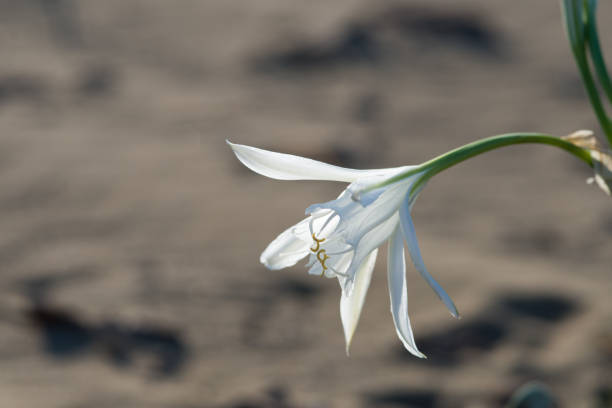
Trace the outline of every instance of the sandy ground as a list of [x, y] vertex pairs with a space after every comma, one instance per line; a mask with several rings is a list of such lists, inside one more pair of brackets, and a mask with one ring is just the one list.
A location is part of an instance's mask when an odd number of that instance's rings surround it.
[[[350, 357], [346, 358], [338, 310], [339, 290], [335, 281], [307, 276], [302, 265], [284, 271], [268, 271], [258, 263], [260, 251], [281, 231], [298, 220], [308, 204], [330, 200], [343, 188], [336, 182], [278, 182], [250, 173], [234, 159], [224, 139], [302, 155], [350, 167], [386, 167], [417, 163], [478, 138], [506, 132], [531, 130], [563, 135], [580, 128], [597, 129], [562, 31], [558, 2], [468, 0], [464, 1], [407, 2], [246, 0], [140, 1], [0, 0], [0, 407], [211, 407], [215, 408], [500, 407], [518, 386], [534, 379], [545, 384], [563, 407], [597, 407], [612, 390], [612, 215], [610, 199], [584, 182], [591, 172], [571, 156], [548, 147], [512, 147], [477, 158], [435, 178], [422, 193], [413, 213], [426, 264], [456, 301], [464, 319], [454, 320], [412, 268], [408, 268], [410, 310], [417, 343], [430, 358], [421, 362], [400, 347], [388, 309], [385, 251], [381, 253]], [[600, 23], [603, 39], [612, 38], [612, 6], [602, 1]], [[604, 43], [612, 56], [612, 40]]]

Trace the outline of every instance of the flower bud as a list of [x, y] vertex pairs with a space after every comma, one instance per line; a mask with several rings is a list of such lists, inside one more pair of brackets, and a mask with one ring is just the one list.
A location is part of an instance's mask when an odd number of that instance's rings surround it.
[[588, 130], [580, 130], [561, 138], [577, 146], [590, 150], [595, 176], [587, 179], [587, 183], [592, 184], [593, 182], [609, 196], [611, 196], [612, 184], [612, 156], [609, 151], [604, 150], [592, 131]]

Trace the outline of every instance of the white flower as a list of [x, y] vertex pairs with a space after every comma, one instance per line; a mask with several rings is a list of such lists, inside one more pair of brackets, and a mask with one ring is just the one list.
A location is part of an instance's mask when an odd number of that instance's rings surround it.
[[[423, 183], [419, 183], [425, 173], [417, 166], [408, 166], [388, 169], [358, 170], [339, 167], [297, 156], [273, 152], [228, 142], [238, 159], [246, 166], [255, 172], [271, 178], [283, 180], [323, 180], [349, 182], [349, 186], [334, 200], [324, 203], [311, 205], [306, 210], [307, 217], [278, 236], [262, 253], [260, 260], [269, 269], [280, 269], [295, 265], [301, 258], [310, 257], [307, 265], [309, 274], [338, 278], [342, 289], [340, 311], [346, 342], [347, 354], [362, 309], [373, 271], [379, 246], [388, 240], [388, 281], [392, 314], [398, 336], [406, 348], [415, 356], [424, 357], [415, 344], [408, 314], [407, 287], [405, 276], [404, 242], [407, 246], [415, 267], [448, 308], [453, 316], [458, 317], [458, 312], [449, 296], [427, 271], [420, 252], [410, 211]], [[399, 174], [408, 176], [390, 180]]]

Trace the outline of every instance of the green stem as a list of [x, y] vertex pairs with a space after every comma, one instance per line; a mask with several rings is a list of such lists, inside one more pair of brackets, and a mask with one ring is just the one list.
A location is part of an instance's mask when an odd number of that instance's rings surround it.
[[572, 154], [585, 162], [593, 168], [593, 163], [590, 150], [578, 146], [563, 139], [546, 134], [534, 133], [512, 133], [489, 137], [465, 145], [450, 151], [407, 171], [386, 180], [384, 182], [367, 188], [356, 194], [360, 195], [405, 179], [416, 174], [423, 173], [423, 175], [412, 187], [411, 193], [420, 189], [430, 178], [444, 170], [460, 163], [468, 159], [492, 150], [507, 146], [519, 144], [544, 144], [554, 146], [562, 149]]
[[507, 146], [519, 144], [546, 144], [560, 148], [574, 155], [585, 162], [592, 167], [593, 163], [590, 151], [589, 150], [578, 146], [566, 140], [546, 134], [534, 133], [510, 133], [491, 137], [479, 140], [468, 144], [450, 151], [424, 163], [420, 167], [427, 170], [427, 179], [446, 169], [473, 157], [495, 149]]
[[612, 104], [612, 82], [609, 76], [601, 48], [597, 29], [596, 16], [597, 0], [589, 0], [587, 11], [587, 25], [588, 43], [590, 47], [590, 52], [594, 67], [598, 77], [600, 84], [608, 99]]
[[612, 123], [609, 118], [608, 118], [601, 100], [594, 80], [591, 74], [586, 57], [577, 58], [576, 61], [584, 84], [592, 106], [602, 129], [606, 135], [606, 136], [611, 146], [612, 144]]
[[432, 177], [440, 172], [460, 163], [468, 159], [492, 150], [507, 146], [519, 144], [546, 144], [560, 148], [574, 155], [585, 162], [593, 168], [593, 163], [590, 151], [560, 138], [545, 134], [535, 133], [510, 133], [491, 137], [479, 140], [468, 144], [450, 151], [424, 163], [419, 167], [426, 171], [425, 175], [417, 181], [413, 187], [413, 191], [417, 191]]
[[569, 39], [572, 50], [575, 51], [583, 41], [582, 34], [583, 36], [583, 30], [581, 24], [581, 20], [577, 18], [578, 14], [574, 0], [562, 0], [562, 7], [563, 17], [565, 24], [566, 31]]
[[[564, 0], [562, 2], [565, 25], [573, 54], [589, 99], [602, 129], [606, 135], [608, 141], [612, 146], [612, 123], [606, 114], [605, 109], [601, 101], [597, 87], [592, 75], [587, 57], [585, 31], [589, 29], [589, 40], [594, 38], [590, 31], [595, 30], [595, 38], [596, 36], [596, 29], [592, 19], [588, 18], [588, 14], [591, 7], [582, 0]], [[590, 47], [593, 48], [592, 41], [589, 41]], [[586, 21], [588, 28], [585, 25], [585, 16], [587, 16]], [[594, 47], [598, 49], [598, 45]]]

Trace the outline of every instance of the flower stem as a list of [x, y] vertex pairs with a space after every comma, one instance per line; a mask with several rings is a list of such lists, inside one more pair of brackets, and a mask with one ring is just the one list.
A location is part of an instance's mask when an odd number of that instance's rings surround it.
[[603, 56], [600, 49], [595, 20], [596, 1], [591, 1], [587, 3], [583, 0], [562, 0], [562, 7], [565, 25], [571, 48], [585, 88], [593, 109], [610, 145], [612, 146], [612, 122], [607, 115], [590, 68], [586, 46], [589, 45], [592, 59], [597, 74], [600, 80], [602, 87], [608, 96], [610, 81], [607, 73]]
[[588, 42], [590, 49], [591, 58], [601, 86], [611, 104], [612, 102], [612, 81], [609, 77], [605, 61], [600, 45], [596, 21], [596, 14], [597, 0], [589, 0], [587, 11], [587, 28]]
[[[593, 167], [593, 162], [590, 150], [578, 146], [563, 139], [546, 134], [534, 133], [511, 133], [485, 138], [468, 144], [450, 151], [424, 163], [419, 167], [425, 171], [424, 176], [418, 180], [412, 188], [413, 191], [418, 191], [430, 178], [444, 170], [468, 159], [492, 150], [507, 146], [519, 144], [546, 144], [560, 148], [572, 154], [585, 162], [591, 167]], [[395, 177], [401, 177], [401, 174]]]
[[583, 148], [563, 139], [546, 134], [536, 133], [512, 133], [494, 136], [475, 141], [450, 151], [441, 155], [405, 172], [399, 174], [386, 180], [380, 184], [369, 187], [359, 193], [365, 193], [394, 183], [416, 174], [422, 173], [422, 176], [415, 183], [412, 187], [410, 194], [421, 189], [424, 184], [433, 176], [448, 168], [460, 163], [468, 159], [492, 150], [507, 146], [519, 144], [544, 144], [554, 146], [562, 149], [572, 154], [593, 168], [593, 160], [589, 149]]
[[420, 167], [426, 170], [429, 176], [428, 178], [446, 169], [470, 158], [492, 150], [507, 146], [519, 144], [545, 144], [555, 146], [567, 151], [586, 162], [589, 166], [593, 166], [591, 154], [589, 150], [578, 146], [570, 142], [560, 138], [545, 134], [535, 133], [511, 133], [485, 138], [468, 144], [450, 151], [424, 163]]

